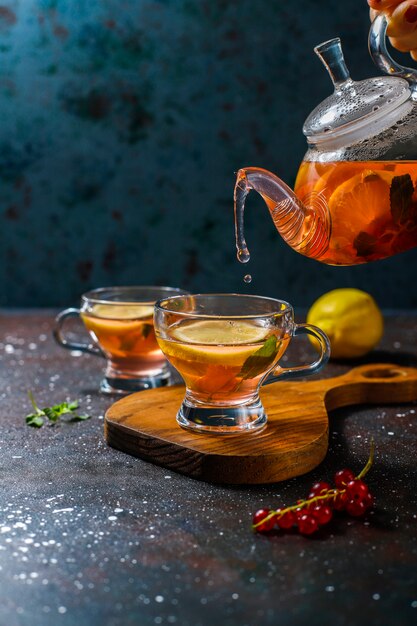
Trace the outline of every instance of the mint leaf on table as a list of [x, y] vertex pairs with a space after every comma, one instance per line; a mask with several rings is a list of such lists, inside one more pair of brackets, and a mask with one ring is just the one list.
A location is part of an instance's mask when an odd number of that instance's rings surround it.
[[38, 428], [42, 427], [44, 423], [44, 419], [40, 415], [34, 414], [30, 414], [26, 416], [26, 424], [33, 427]]
[[42, 427], [44, 423], [44, 419], [43, 419], [45, 415], [44, 411], [39, 408], [36, 403], [34, 399], [33, 395], [30, 390], [28, 393], [34, 412], [35, 413], [27, 414], [25, 418], [27, 425], [38, 428]]
[[59, 415], [57, 411], [52, 407], [46, 407], [42, 409], [42, 410], [44, 414], [47, 418], [49, 421], [54, 423], [58, 421], [59, 417]]
[[413, 218], [413, 214], [416, 208], [412, 200], [414, 188], [410, 174], [406, 174], [393, 177], [390, 188], [390, 197], [391, 213], [394, 223], [398, 225], [402, 225]]
[[72, 422], [79, 421], [83, 421], [92, 417], [88, 415], [80, 415], [75, 412], [79, 405], [77, 401], [69, 402], [65, 402], [48, 407], [40, 408], [39, 407], [36, 402], [31, 391], [28, 392], [28, 393], [34, 412], [25, 416], [25, 420], [27, 425], [38, 428], [42, 427], [45, 422], [45, 418], [53, 424], [57, 423], [63, 415], [70, 415], [72, 419], [66, 420]]
[[264, 342], [263, 346], [247, 358], [242, 367], [238, 375], [243, 380], [256, 377], [264, 372], [274, 361], [278, 352], [277, 339], [275, 335], [272, 335]]
[[72, 422], [76, 422], [83, 421], [90, 419], [91, 416], [83, 414], [81, 415], [73, 415], [73, 417], [68, 421]]

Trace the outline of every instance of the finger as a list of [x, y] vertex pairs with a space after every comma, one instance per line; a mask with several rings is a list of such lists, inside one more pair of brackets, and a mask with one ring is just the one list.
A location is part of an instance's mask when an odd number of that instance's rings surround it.
[[389, 20], [387, 31], [388, 36], [393, 37], [403, 38], [417, 29], [417, 0], [406, 0], [396, 7]]
[[412, 33], [406, 37], [390, 37], [389, 40], [392, 46], [397, 50], [401, 52], [409, 52], [414, 49], [417, 49], [417, 38], [416, 33]]
[[382, 11], [389, 15], [393, 11], [395, 7], [399, 5], [403, 0], [368, 0], [368, 3], [371, 8], [377, 11]]
[[417, 49], [417, 29], [413, 32], [407, 34], [400, 37], [390, 37], [390, 41], [393, 46], [398, 50], [404, 52], [408, 52], [413, 49]]
[[417, 29], [413, 32], [399, 37], [390, 37], [390, 41], [393, 46], [398, 50], [404, 52], [409, 52], [410, 50], [417, 49]]

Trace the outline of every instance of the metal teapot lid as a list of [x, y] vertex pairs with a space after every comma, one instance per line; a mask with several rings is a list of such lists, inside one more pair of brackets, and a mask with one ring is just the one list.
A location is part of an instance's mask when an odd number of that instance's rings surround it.
[[411, 95], [409, 83], [404, 79], [390, 76], [377, 77], [359, 81], [353, 81], [350, 76], [344, 60], [340, 39], [336, 38], [319, 45], [314, 49], [329, 73], [334, 85], [334, 93], [315, 108], [304, 123], [303, 132], [311, 143], [321, 143], [344, 136], [347, 141], [351, 138], [356, 140], [367, 135], [365, 128], [377, 121], [382, 120], [389, 126], [390, 114], [409, 99]]

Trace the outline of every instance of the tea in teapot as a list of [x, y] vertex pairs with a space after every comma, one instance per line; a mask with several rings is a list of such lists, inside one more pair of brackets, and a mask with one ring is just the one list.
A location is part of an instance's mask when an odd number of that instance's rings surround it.
[[385, 44], [386, 18], [379, 15], [371, 27], [370, 38], [371, 54], [379, 66], [392, 76], [369, 79], [357, 82], [351, 79], [344, 60], [339, 38], [318, 45], [315, 50], [331, 76], [335, 92], [316, 108], [306, 120], [303, 130], [308, 142], [308, 149], [297, 175], [294, 192], [278, 177], [264, 169], [251, 167], [239, 169], [235, 189], [235, 212], [236, 242], [239, 261], [246, 262], [249, 258], [244, 233], [243, 215], [246, 198], [251, 189], [258, 191], [266, 203], [278, 232], [295, 251], [326, 264], [337, 265], [353, 265], [385, 258], [417, 246], [417, 72], [397, 65], [388, 54]]
[[417, 242], [417, 192], [415, 186], [417, 179], [417, 161], [346, 161], [325, 163], [321, 164], [304, 161], [300, 167], [295, 186], [295, 193], [302, 202], [313, 205], [319, 201], [320, 195], [327, 206], [331, 221], [331, 237], [328, 245], [318, 260], [330, 264], [350, 265], [385, 258], [415, 246]]

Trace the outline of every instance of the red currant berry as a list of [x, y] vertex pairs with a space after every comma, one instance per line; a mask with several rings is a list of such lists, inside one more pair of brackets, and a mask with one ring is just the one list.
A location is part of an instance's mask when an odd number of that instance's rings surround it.
[[290, 528], [296, 523], [297, 519], [293, 511], [288, 511], [281, 516], [277, 516], [276, 522], [279, 528], [285, 529], [289, 529]]
[[266, 509], [261, 509], [257, 511], [254, 515], [253, 519], [253, 523], [254, 529], [258, 532], [267, 532], [273, 529], [275, 525], [275, 512], [270, 519], [266, 519], [273, 512], [269, 509], [265, 508]]
[[332, 509], [328, 505], [318, 504], [312, 509], [312, 513], [319, 525], [325, 525], [331, 520], [333, 513]]
[[368, 493], [364, 498], [362, 502], [366, 507], [367, 510], [371, 508], [373, 505], [373, 496], [368, 491]]
[[319, 481], [312, 486], [310, 492], [308, 496], [308, 499], [320, 495], [322, 495], [327, 491], [331, 489], [331, 487], [329, 483], [323, 481]]
[[309, 508], [308, 506], [301, 506], [294, 511], [295, 518], [296, 520], [300, 519], [300, 517], [307, 513]]
[[361, 480], [355, 479], [346, 484], [346, 491], [350, 500], [354, 500], [362, 502], [369, 492], [367, 485]]
[[312, 534], [318, 530], [318, 523], [314, 516], [309, 514], [303, 514], [298, 520], [298, 526], [300, 534], [308, 535]]
[[346, 510], [348, 514], [354, 517], [359, 517], [363, 515], [364, 515], [367, 510], [367, 508], [363, 501], [361, 501], [354, 499], [352, 499], [347, 502], [346, 506]]
[[349, 469], [342, 469], [335, 474], [334, 479], [335, 484], [337, 488], [341, 489], [345, 487], [347, 483], [355, 479], [355, 476], [353, 472]]
[[343, 511], [346, 507], [346, 505], [349, 499], [345, 491], [344, 493], [340, 493], [336, 495], [332, 503], [333, 505], [334, 510], [339, 511]]

